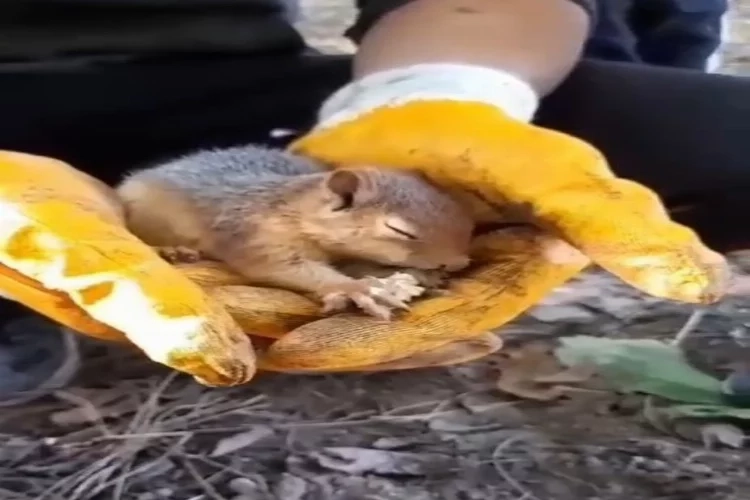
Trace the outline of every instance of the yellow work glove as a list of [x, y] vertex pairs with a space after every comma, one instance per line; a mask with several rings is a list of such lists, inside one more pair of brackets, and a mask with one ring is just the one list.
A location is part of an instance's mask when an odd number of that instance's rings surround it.
[[128, 232], [124, 227], [121, 207], [110, 188], [62, 162], [48, 158], [0, 150], [0, 295], [17, 301], [78, 332], [103, 339], [131, 342], [153, 360], [195, 376], [200, 382], [210, 385], [234, 385], [248, 381], [255, 374], [255, 356], [249, 339], [220, 302], [204, 293], [201, 287], [158, 256], [156, 252]]
[[[519, 228], [500, 234], [489, 234], [475, 242], [474, 255], [481, 263], [468, 277], [450, 284], [448, 295], [415, 306], [408, 317], [409, 327], [401, 328], [353, 313], [324, 319], [317, 303], [289, 291], [248, 286], [243, 278], [216, 261], [170, 264], [125, 229], [121, 202], [110, 188], [59, 160], [0, 150], [0, 295], [17, 301], [84, 335], [132, 344], [153, 360], [193, 376], [202, 384], [227, 386], [249, 382], [256, 368], [281, 371], [383, 371], [453, 364], [482, 357], [502, 347], [501, 339], [485, 331], [492, 325], [508, 320], [539, 298], [538, 291], [554, 287], [579, 271], [587, 260], [567, 245], [537, 231]], [[494, 305], [465, 317], [434, 314], [463, 304], [467, 295]], [[275, 342], [282, 342], [289, 356], [279, 355]], [[502, 295], [502, 308], [489, 299]]]
[[529, 87], [511, 76], [482, 68], [430, 65], [377, 75], [342, 90], [324, 105], [319, 126], [292, 148], [337, 166], [375, 164], [420, 171], [481, 209], [481, 213], [523, 215], [541, 229], [519, 228], [487, 234], [474, 242], [472, 269], [451, 281], [445, 295], [416, 302], [410, 311], [389, 324], [354, 313], [321, 319], [318, 305], [292, 292], [245, 286], [243, 280], [216, 263], [170, 265], [125, 229], [119, 204], [110, 189], [60, 161], [17, 153], [0, 152], [0, 292], [79, 332], [96, 337], [131, 342], [153, 360], [189, 374], [209, 385], [233, 385], [250, 381], [256, 369], [296, 372], [375, 371], [445, 365], [481, 357], [502, 347], [499, 339], [487, 332], [517, 316], [594, 261], [650, 294], [692, 302], [711, 302], [722, 295], [727, 275], [724, 259], [703, 246], [692, 232], [670, 221], [655, 194], [639, 185], [614, 177], [599, 153], [587, 144], [567, 136], [528, 125], [537, 101]]
[[[222, 387], [248, 382], [258, 368], [276, 369], [263, 361], [262, 350], [288, 332], [322, 318], [319, 304], [289, 291], [246, 286], [246, 280], [218, 262], [205, 261], [170, 265], [125, 228], [121, 202], [110, 188], [59, 160], [0, 150], [0, 296], [17, 301], [79, 333], [101, 339], [132, 344], [153, 360], [193, 376], [201, 383]], [[426, 346], [415, 355], [380, 358], [357, 369], [374, 371], [445, 365], [481, 357], [500, 348], [500, 339], [485, 333], [465, 342], [442, 343], [436, 346]], [[262, 355], [258, 362], [251, 338]], [[331, 370], [347, 370], [336, 365]]]
[[[450, 64], [426, 64], [374, 74], [341, 89], [323, 105], [317, 127], [293, 144], [290, 150], [336, 166], [379, 165], [421, 172], [441, 186], [470, 196], [477, 206], [522, 216], [546, 232], [499, 236], [475, 257], [480, 269], [453, 281], [448, 296], [421, 301], [400, 319], [388, 325], [360, 316], [334, 317], [307, 324], [272, 344], [261, 361], [264, 366], [287, 370], [333, 370], [382, 363], [469, 339], [512, 319], [592, 261], [636, 287], [654, 296], [695, 303], [710, 303], [721, 297], [729, 275], [723, 257], [707, 248], [691, 230], [670, 220], [657, 195], [640, 184], [614, 176], [602, 154], [584, 141], [529, 124], [539, 101], [531, 87], [513, 75], [485, 68]], [[559, 238], [581, 252], [571, 250]]]

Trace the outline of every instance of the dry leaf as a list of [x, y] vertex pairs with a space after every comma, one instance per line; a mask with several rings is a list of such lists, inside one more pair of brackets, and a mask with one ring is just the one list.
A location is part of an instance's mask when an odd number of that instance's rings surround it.
[[505, 359], [501, 366], [501, 374], [496, 387], [506, 393], [525, 399], [540, 401], [551, 401], [559, 398], [572, 390], [570, 385], [583, 383], [591, 378], [595, 372], [593, 367], [585, 365], [567, 367], [558, 361], [553, 347], [543, 342], [530, 342], [514, 349], [509, 349], [504, 352]]
[[213, 457], [219, 457], [234, 452], [252, 445], [264, 438], [271, 436], [274, 432], [270, 427], [258, 425], [254, 427], [249, 431], [233, 435], [220, 440], [215, 447], [210, 456]]
[[713, 448], [719, 445], [728, 446], [737, 449], [743, 448], [747, 438], [744, 432], [738, 427], [732, 424], [724, 423], [712, 423], [701, 426], [701, 433], [704, 443], [707, 448]]
[[101, 419], [107, 419], [116, 418], [129, 413], [133, 413], [133, 403], [130, 399], [117, 402], [113, 402], [106, 406], [96, 406], [96, 412], [92, 412], [92, 408], [83, 406], [73, 408], [52, 413], [49, 418], [54, 423], [59, 426], [73, 426], [97, 421]]
[[274, 489], [275, 498], [286, 500], [302, 500], [305, 496], [307, 492], [307, 482], [303, 479], [297, 476], [287, 473], [283, 473], [281, 479]]
[[257, 481], [258, 478], [251, 479], [246, 477], [239, 477], [231, 480], [228, 484], [228, 488], [238, 495], [231, 497], [231, 500], [254, 500], [260, 498], [268, 498], [268, 488], [264, 481]]
[[313, 453], [309, 456], [323, 468], [351, 474], [373, 474], [393, 476], [423, 476], [442, 473], [462, 468], [459, 459], [451, 456], [435, 453], [414, 453], [351, 447], [329, 447]]
[[382, 437], [374, 441], [372, 445], [374, 448], [384, 450], [394, 450], [412, 447], [421, 443], [420, 439], [416, 437]]

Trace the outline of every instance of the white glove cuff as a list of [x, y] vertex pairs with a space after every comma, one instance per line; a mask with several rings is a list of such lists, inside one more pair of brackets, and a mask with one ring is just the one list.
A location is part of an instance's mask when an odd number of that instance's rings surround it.
[[444, 100], [485, 103], [495, 106], [512, 118], [525, 122], [531, 122], [540, 99], [530, 85], [511, 73], [484, 67], [458, 64], [440, 63], [436, 64], [422, 64], [374, 73], [345, 86], [328, 98], [319, 111], [318, 128], [328, 128], [353, 119], [376, 108], [387, 106], [398, 106], [409, 102], [423, 100]]

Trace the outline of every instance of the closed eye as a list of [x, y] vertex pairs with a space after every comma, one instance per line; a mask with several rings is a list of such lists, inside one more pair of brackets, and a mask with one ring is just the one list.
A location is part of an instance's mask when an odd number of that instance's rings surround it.
[[417, 236], [413, 234], [393, 226], [389, 224], [386, 224], [387, 227], [396, 233], [407, 238], [408, 239], [412, 240], [416, 240]]

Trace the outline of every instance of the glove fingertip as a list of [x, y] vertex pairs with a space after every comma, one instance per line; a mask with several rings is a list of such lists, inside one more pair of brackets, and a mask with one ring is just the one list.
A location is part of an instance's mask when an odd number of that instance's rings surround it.
[[682, 248], [660, 252], [650, 252], [644, 256], [620, 255], [609, 257], [591, 255], [597, 263], [630, 284], [653, 296], [687, 303], [704, 304], [715, 303], [725, 295], [729, 287], [731, 274], [728, 263], [724, 257], [699, 243], [686, 249]]

